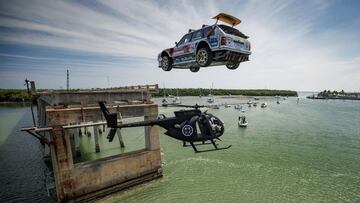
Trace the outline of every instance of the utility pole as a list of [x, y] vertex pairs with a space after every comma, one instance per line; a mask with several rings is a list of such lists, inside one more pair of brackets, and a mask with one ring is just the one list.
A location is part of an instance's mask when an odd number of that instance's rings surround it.
[[25, 84], [27, 88], [27, 92], [30, 98], [30, 107], [32, 115], [33, 123], [33, 124], [36, 128], [35, 115], [34, 117], [33, 104], [33, 99], [32, 94], [31, 94], [29, 85], [30, 81], [26, 78], [25, 80]]
[[67, 91], [69, 91], [69, 69], [67, 69]]

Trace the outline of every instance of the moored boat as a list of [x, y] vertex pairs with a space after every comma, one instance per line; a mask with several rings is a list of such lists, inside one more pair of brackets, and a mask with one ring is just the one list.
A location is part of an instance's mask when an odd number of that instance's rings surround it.
[[245, 116], [239, 116], [238, 121], [239, 128], [240, 127], [247, 127], [248, 123]]

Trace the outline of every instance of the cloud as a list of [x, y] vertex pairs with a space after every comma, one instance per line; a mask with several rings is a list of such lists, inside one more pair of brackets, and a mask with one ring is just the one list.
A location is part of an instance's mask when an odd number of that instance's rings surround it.
[[[346, 39], [334, 40], [329, 33], [339, 36], [345, 36], [349, 39], [355, 39], [357, 32], [335, 28], [319, 30], [318, 25], [325, 21], [333, 2], [329, 1], [208, 1], [131, 1], [101, 0], [92, 2], [80, 1], [0, 1], [0, 43], [23, 45], [53, 50], [64, 50], [70, 53], [81, 53], [90, 55], [89, 60], [63, 57], [36, 56], [3, 52], [0, 57], [8, 59], [16, 58], [23, 63], [30, 62], [29, 68], [20, 77], [35, 74], [30, 71], [51, 75], [50, 71], [45, 72], [46, 66], [51, 66], [53, 71], [62, 71], [67, 68], [61, 68], [65, 63], [75, 70], [87, 74], [103, 71], [99, 73], [103, 78], [111, 72], [111, 75], [126, 75], [127, 78], [113, 76], [112, 80], [115, 84], [124, 85], [140, 83], [165, 83], [169, 86], [208, 87], [213, 81], [217, 87], [232, 88], [260, 88], [264, 87], [303, 90], [315, 90], [327, 88], [355, 90], [358, 86], [355, 81], [360, 79], [358, 68], [360, 54], [357, 45], [352, 45], [352, 58], [343, 54], [346, 50]], [[168, 73], [157, 68], [156, 56], [162, 49], [173, 46], [174, 41], [178, 41], [189, 28], [199, 28], [203, 24], [214, 23], [210, 18], [220, 12], [227, 12], [239, 17], [243, 21], [237, 28], [251, 37], [252, 49], [251, 61], [241, 64], [239, 70], [231, 71], [223, 67], [213, 67], [201, 70], [196, 75], [186, 70], [174, 70]], [[91, 82], [92, 76], [87, 79], [78, 75], [79, 82], [73, 84], [81, 87], [104, 84]], [[0, 64], [0, 74], [10, 74], [10, 69], [16, 66], [16, 59], [11, 62]], [[96, 55], [109, 57], [105, 59], [96, 57]]]

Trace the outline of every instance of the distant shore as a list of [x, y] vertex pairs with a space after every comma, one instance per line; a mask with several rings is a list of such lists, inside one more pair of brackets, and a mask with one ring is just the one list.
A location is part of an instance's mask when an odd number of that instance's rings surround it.
[[[195, 88], [159, 88], [159, 93], [153, 93], [153, 97], [160, 97], [172, 95], [181, 96], [206, 96], [210, 94], [212, 95], [221, 96], [241, 95], [248, 96], [298, 96], [297, 91], [285, 90], [280, 90], [258, 89], [217, 89]], [[11, 103], [20, 103], [27, 102], [25, 103], [31, 102], [31, 98], [28, 94], [26, 89], [0, 89], [0, 104]], [[80, 91], [79, 89], [71, 91]]]
[[338, 91], [340, 92], [336, 91], [325, 90], [315, 95], [309, 96], [306, 98], [311, 99], [328, 99], [345, 100], [360, 100], [360, 93], [356, 92], [345, 92], [344, 90]]
[[180, 96], [206, 96], [210, 94], [212, 95], [221, 96], [241, 95], [248, 96], [298, 96], [298, 93], [296, 91], [286, 90], [280, 90], [258, 89], [214, 89], [194, 88], [160, 88], [158, 93], [152, 95], [155, 97], [159, 97], [171, 95]]
[[360, 100], [360, 97], [345, 97], [347, 96], [338, 97], [334, 96], [336, 97], [322, 97], [316, 96], [312, 95], [314, 96], [309, 96], [306, 98], [311, 99], [323, 99], [321, 100], [327, 99], [331, 99], [335, 100], [333, 99], [340, 100]]

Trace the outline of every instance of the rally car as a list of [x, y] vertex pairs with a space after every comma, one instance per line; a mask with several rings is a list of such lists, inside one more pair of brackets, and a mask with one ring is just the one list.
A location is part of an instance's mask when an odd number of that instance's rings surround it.
[[[203, 25], [201, 29], [195, 30], [190, 29], [188, 33], [183, 36], [179, 42], [175, 42], [176, 46], [162, 51], [158, 56], [159, 68], [161, 68], [165, 71], [169, 71], [173, 68], [184, 69], [189, 69], [193, 72], [198, 72], [201, 66], [202, 67], [225, 65], [229, 69], [233, 70], [238, 68], [241, 62], [244, 62], [249, 60], [251, 46], [247, 36], [238, 30], [234, 28], [234, 26], [240, 24], [241, 21], [237, 18], [227, 14], [221, 13], [212, 18], [217, 20], [214, 25]], [[219, 20], [231, 25], [218, 24]]]

